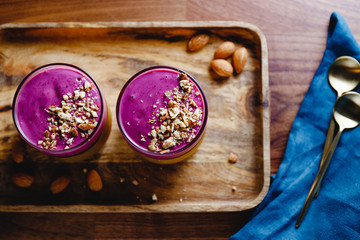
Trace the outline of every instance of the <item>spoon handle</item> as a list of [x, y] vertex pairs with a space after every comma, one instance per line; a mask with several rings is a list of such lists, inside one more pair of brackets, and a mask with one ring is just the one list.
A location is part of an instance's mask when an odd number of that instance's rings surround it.
[[[321, 159], [320, 164], [320, 168], [323, 163], [326, 155], [326, 154], [329, 150], [329, 148], [333, 139], [334, 134], [336, 130], [336, 125], [333, 117], [332, 115], [330, 122], [326, 138], [325, 142]], [[316, 190], [315, 194], [314, 198], [316, 198], [318, 196], [321, 185], [320, 183]]]
[[343, 129], [340, 129], [338, 133], [336, 135], [327, 153], [323, 163], [320, 168], [318, 173], [309, 192], [304, 204], [302, 208], [299, 216], [295, 226], [297, 228], [299, 227], [309, 207], [311, 202], [313, 199], [315, 194], [315, 190], [319, 187], [322, 181], [327, 169], [334, 152], [339, 140], [342, 133]]

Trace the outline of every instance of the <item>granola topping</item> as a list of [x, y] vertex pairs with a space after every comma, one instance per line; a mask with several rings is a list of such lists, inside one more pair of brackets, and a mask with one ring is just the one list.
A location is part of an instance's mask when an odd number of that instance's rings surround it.
[[99, 108], [94, 102], [95, 97], [91, 97], [89, 92], [93, 86], [89, 81], [85, 81], [83, 86], [79, 87], [72, 93], [63, 94], [60, 106], [49, 106], [49, 108], [44, 110], [49, 114], [49, 118], [47, 119], [48, 125], [48, 129], [44, 131], [44, 138], [38, 141], [38, 145], [42, 148], [51, 150], [57, 148], [57, 142], [60, 140], [65, 142], [65, 146], [64, 149], [68, 149], [74, 142], [75, 138], [79, 137], [87, 139], [97, 125], [98, 112]]
[[[162, 154], [169, 152], [171, 148], [182, 143], [183, 141], [189, 142], [194, 138], [197, 132], [194, 126], [201, 126], [202, 122], [201, 121], [203, 112], [201, 108], [198, 107], [192, 97], [193, 89], [193, 84], [185, 73], [179, 74], [179, 85], [172, 90], [164, 93], [165, 98], [169, 100], [165, 107], [152, 106], [157, 110], [153, 112], [154, 117], [148, 120], [148, 123], [153, 124], [151, 132], [147, 133], [151, 140], [148, 146], [148, 150], [158, 152]], [[199, 96], [198, 91], [193, 95]], [[155, 127], [155, 123], [160, 125]], [[142, 140], [145, 135], [141, 135]]]

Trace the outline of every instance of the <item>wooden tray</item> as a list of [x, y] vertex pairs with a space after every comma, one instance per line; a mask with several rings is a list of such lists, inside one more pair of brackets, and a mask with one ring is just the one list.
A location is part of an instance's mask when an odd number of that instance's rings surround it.
[[[269, 185], [270, 161], [268, 59], [268, 55], [265, 37], [257, 27], [243, 22], [113, 22], [109, 23], [25, 23], [0, 25], [0, 207], [0, 211], [47, 212], [165, 212], [234, 211], [246, 210], [259, 204], [267, 193]], [[95, 78], [104, 94], [111, 109], [112, 117], [112, 130], [109, 138], [101, 152], [87, 161], [68, 163], [50, 160], [27, 146], [25, 162], [19, 164], [14, 163], [11, 153], [11, 140], [18, 135], [13, 123], [11, 113], [13, 95], [19, 83], [29, 72], [38, 67], [53, 62], [65, 62], [79, 66]], [[155, 165], [144, 161], [132, 151], [123, 138], [116, 123], [115, 106], [119, 92], [127, 80], [138, 71], [154, 65], [166, 65], [176, 67], [184, 70], [196, 78], [204, 90], [209, 103], [209, 118], [205, 138], [197, 152], [188, 160], [178, 164], [167, 166]], [[238, 45], [244, 45], [249, 51], [249, 58], [244, 70], [240, 75], [235, 75], [227, 79], [217, 79], [209, 69], [209, 64], [218, 45], [225, 40], [232, 40]], [[211, 41], [204, 49], [195, 53], [188, 53], [185, 48], [188, 40], [195, 32], [204, 31], [211, 34]], [[51, 182], [61, 171], [71, 175], [72, 179], [71, 185], [63, 192], [55, 196], [50, 193], [49, 186]], [[29, 189], [22, 189], [11, 183], [11, 174], [18, 171], [27, 171], [34, 175], [36, 181]], [[86, 185], [86, 171], [96, 168], [103, 178], [104, 188], [98, 193], [91, 192]], [[235, 164], [229, 164], [228, 159], [230, 152], [236, 153], [240, 160]], [[152, 194], [156, 194], [158, 201], [152, 201]]]

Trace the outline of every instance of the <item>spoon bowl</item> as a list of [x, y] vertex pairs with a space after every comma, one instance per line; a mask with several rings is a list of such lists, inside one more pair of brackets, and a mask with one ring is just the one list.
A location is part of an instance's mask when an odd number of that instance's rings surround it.
[[336, 102], [334, 107], [333, 114], [335, 120], [339, 127], [339, 130], [330, 146], [328, 151], [325, 155], [324, 161], [321, 165], [318, 173], [305, 201], [304, 205], [301, 211], [298, 219], [296, 223], [296, 227], [297, 229], [300, 225], [310, 204], [316, 193], [316, 192], [322, 181], [327, 169], [336, 147], [340, 139], [341, 134], [344, 130], [357, 127], [360, 123], [360, 94], [355, 92], [347, 92], [342, 95]]
[[340, 130], [348, 129], [353, 128], [359, 125], [360, 123], [360, 95], [357, 93], [353, 92], [349, 92], [344, 94], [341, 98], [339, 98], [334, 107], [334, 118], [337, 123], [338, 123]]
[[345, 92], [353, 90], [359, 83], [360, 79], [360, 65], [358, 61], [354, 58], [349, 56], [343, 56], [336, 59], [331, 65], [328, 72], [328, 80], [331, 86], [337, 93], [337, 97], [339, 97]]

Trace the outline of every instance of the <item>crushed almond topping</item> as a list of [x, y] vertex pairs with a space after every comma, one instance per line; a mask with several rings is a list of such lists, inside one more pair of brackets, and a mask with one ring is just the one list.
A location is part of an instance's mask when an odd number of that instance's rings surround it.
[[72, 138], [68, 139], [66, 143], [67, 145], [71, 145], [73, 143], [74, 139], [75, 138]]
[[154, 138], [156, 138], [157, 134], [156, 130], [154, 129], [153, 129], [150, 134], [152, 134], [150, 135]]
[[91, 105], [91, 109], [94, 111], [100, 110], [99, 109], [97, 105], [96, 105]]
[[190, 101], [190, 105], [196, 108], [197, 108], [197, 106], [195, 102], [191, 99]]
[[80, 91], [79, 95], [80, 93], [80, 98], [83, 99], [85, 98], [86, 94], [84, 91]]
[[162, 147], [165, 149], [167, 149], [171, 147], [175, 146], [176, 142], [174, 138], [175, 137], [169, 137], [169, 138], [163, 141]]
[[158, 151], [158, 148], [156, 144], [157, 143], [157, 139], [155, 138], [153, 138], [148, 146], [148, 149], [151, 151]]
[[72, 122], [71, 121], [73, 120], [71, 115], [70, 113], [58, 112], [58, 114], [57, 114], [60, 119], [68, 121]]
[[171, 150], [168, 149], [160, 151], [160, 155], [161, 154], [167, 153]]
[[173, 108], [177, 106], [177, 103], [174, 101], [170, 100], [168, 103], [168, 108]]
[[91, 123], [86, 123], [82, 124], [80, 124], [79, 123], [78, 128], [85, 131], [95, 128], [95, 125]]
[[180, 112], [179, 108], [175, 107], [173, 108], [169, 108], [169, 110], [168, 108], [169, 114], [171, 118], [172, 119], [176, 118]]
[[74, 100], [77, 100], [80, 96], [80, 91], [76, 90], [74, 92]]
[[185, 73], [181, 73], [179, 76], [180, 81], [181, 80], [188, 79], [188, 77]]
[[50, 134], [48, 130], [47, 129], [44, 133], [45, 138], [48, 138]]
[[91, 90], [92, 86], [90, 82], [86, 81], [85, 80], [84, 87], [85, 91], [88, 92]]
[[70, 132], [73, 137], [77, 137], [79, 135], [78, 132], [75, 127], [72, 127]]
[[66, 101], [70, 98], [69, 97], [68, 95], [63, 95], [63, 100]]
[[[183, 73], [179, 75], [179, 86], [173, 89], [174, 90], [165, 91], [164, 95], [170, 100], [163, 102], [168, 105], [157, 109], [157, 111], [152, 113], [157, 117], [148, 120], [148, 123], [152, 124], [159, 121], [160, 125], [156, 127], [152, 126], [151, 132], [147, 134], [151, 139], [148, 148], [151, 151], [156, 151], [162, 154], [169, 152], [171, 148], [185, 141], [189, 142], [195, 138], [196, 130], [193, 128], [197, 125], [201, 126], [201, 121], [203, 114], [202, 109], [197, 106], [191, 95], [193, 94], [193, 84], [187, 75]], [[153, 104], [153, 108], [157, 108], [157, 106]]]
[[51, 116], [47, 118], [48, 130], [44, 130], [44, 138], [38, 141], [38, 145], [42, 148], [47, 149], [56, 149], [58, 140], [63, 140], [65, 143], [64, 149], [69, 149], [69, 146], [73, 144], [76, 137], [87, 138], [93, 131], [97, 124], [96, 119], [98, 116], [99, 107], [94, 102], [95, 97], [91, 98], [86, 96], [86, 92], [89, 92], [93, 87], [91, 83], [85, 80], [83, 87], [79, 87], [72, 93], [68, 93], [63, 95], [59, 106], [49, 106], [49, 109], [43, 109]]
[[93, 118], [97, 118], [98, 116], [97, 112], [95, 111], [91, 111], [91, 114]]
[[171, 97], [173, 93], [170, 91], [166, 91], [165, 94], [166, 97]]

